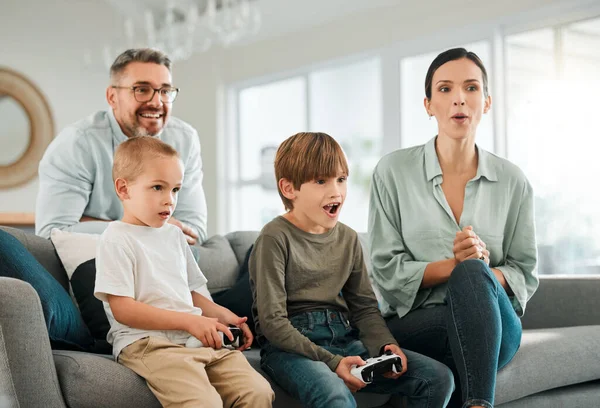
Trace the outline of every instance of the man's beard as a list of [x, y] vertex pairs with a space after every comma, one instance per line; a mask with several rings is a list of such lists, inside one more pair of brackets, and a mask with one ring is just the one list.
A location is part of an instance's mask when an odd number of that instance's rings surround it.
[[140, 125], [133, 129], [133, 130], [132, 134], [137, 137], [144, 136], [157, 137], [162, 133], [163, 129], [162, 127], [158, 132], [151, 134], [147, 129]]
[[133, 126], [129, 126], [129, 132], [132, 136], [133, 137], [138, 137], [145, 136], [156, 137], [160, 136], [164, 128], [164, 124], [160, 129], [160, 130], [154, 133], [149, 132], [149, 130], [144, 127], [140, 124], [136, 122]]

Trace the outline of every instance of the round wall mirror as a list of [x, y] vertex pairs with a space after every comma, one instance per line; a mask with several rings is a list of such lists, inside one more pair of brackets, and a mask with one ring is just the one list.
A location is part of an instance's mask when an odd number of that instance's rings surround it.
[[53, 121], [49, 107], [44, 96], [35, 85], [23, 76], [9, 69], [0, 67], [0, 147], [0, 188], [7, 188], [17, 186], [25, 183], [37, 175], [38, 165], [45, 150], [54, 136], [54, 130]]

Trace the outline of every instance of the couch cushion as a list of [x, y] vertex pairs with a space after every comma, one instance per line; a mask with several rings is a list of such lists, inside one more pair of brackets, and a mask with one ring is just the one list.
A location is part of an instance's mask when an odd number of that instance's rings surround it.
[[546, 391], [504, 404], [498, 405], [497, 408], [548, 408], [567, 407], [571, 408], [580, 407], [580, 408], [597, 407], [600, 400], [600, 381], [596, 381], [586, 383], [568, 386]]
[[600, 366], [597, 362], [600, 348], [600, 326], [580, 326], [576, 327], [529, 330], [524, 331], [520, 349], [511, 362], [498, 373], [496, 391], [496, 403], [500, 404], [551, 389], [600, 379]]
[[147, 386], [145, 380], [129, 369], [115, 362], [111, 356], [103, 356], [87, 353], [64, 351], [54, 351], [53, 354], [61, 389], [67, 405], [72, 408], [90, 407], [99, 408], [129, 408], [133, 407], [160, 408], [161, 404], [157, 400]]
[[600, 287], [600, 275], [592, 276], [547, 276], [540, 276], [539, 287], [527, 304], [527, 311], [521, 319], [524, 329], [535, 329], [592, 325], [600, 324], [600, 298], [598, 294]]
[[241, 265], [247, 252], [250, 247], [256, 240], [260, 232], [254, 231], [238, 231], [236, 232], [232, 232], [224, 236], [228, 240], [233, 251], [237, 259], [238, 264]]
[[216, 235], [211, 237], [200, 246], [195, 246], [198, 250], [198, 265], [208, 281], [207, 285], [210, 292], [213, 293], [230, 288], [236, 282], [241, 261], [238, 261], [234, 252], [228, 241], [224, 236]]
[[7, 351], [5, 347], [5, 339], [2, 331], [2, 327], [0, 324], [0, 407], [5, 408], [18, 408], [17, 394], [11, 373]]

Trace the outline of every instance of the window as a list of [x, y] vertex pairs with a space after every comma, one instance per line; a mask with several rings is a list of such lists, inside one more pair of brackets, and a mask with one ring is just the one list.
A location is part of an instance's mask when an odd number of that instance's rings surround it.
[[600, 171], [600, 161], [597, 155], [599, 140], [596, 97], [600, 92], [600, 82], [597, 75], [600, 70], [600, 19], [586, 21], [513, 35], [506, 37], [507, 109], [507, 126], [508, 158], [520, 166], [534, 187], [536, 206], [536, 219], [540, 273], [549, 274], [600, 273], [600, 214], [595, 180]]
[[260, 86], [243, 89], [239, 93], [239, 133], [237, 157], [238, 168], [235, 160], [231, 160], [234, 177], [230, 185], [228, 203], [230, 210], [229, 214], [230, 230], [260, 230], [264, 224], [282, 211], [282, 205], [277, 191], [273, 168], [274, 152], [280, 142], [300, 129], [306, 129], [306, 97], [305, 93], [306, 81], [302, 76]]
[[[564, 14], [555, 17], [563, 22], [528, 31], [517, 31], [518, 17], [511, 28], [510, 21], [501, 19], [496, 23], [477, 27], [478, 32], [465, 30], [442, 39], [431, 39], [421, 44], [417, 41], [381, 51], [371, 58], [318, 70], [306, 69], [292, 78], [236, 89], [236, 143], [229, 153], [230, 161], [227, 230], [257, 230], [284, 210], [277, 191], [273, 170], [274, 154], [279, 144], [293, 133], [306, 130], [328, 132], [341, 144], [347, 156], [350, 168], [348, 195], [340, 220], [361, 233], [367, 230], [369, 186], [373, 169], [382, 155], [400, 147], [404, 148], [425, 143], [437, 134], [437, 122], [429, 119], [423, 105], [425, 76], [429, 65], [441, 51], [461, 44], [478, 55], [488, 70], [493, 111], [482, 117], [478, 130], [477, 144], [485, 149], [507, 157], [524, 171], [534, 188], [539, 261], [538, 270], [540, 274], [575, 274], [600, 273], [600, 196], [594, 182], [600, 171], [598, 117], [596, 100], [600, 90], [600, 17], [564, 23]], [[437, 49], [438, 52], [408, 54], [408, 50]], [[588, 13], [598, 13], [600, 8], [596, 7]]]
[[303, 75], [284, 80], [241, 89], [237, 94], [239, 114], [238, 151], [230, 153], [229, 213], [227, 230], [259, 230], [274, 217], [285, 211], [278, 193], [273, 167], [276, 150], [281, 142], [295, 133], [308, 130], [328, 133], [338, 141], [346, 153], [350, 169], [347, 199], [339, 219], [358, 231], [366, 232], [370, 177], [374, 167], [381, 155], [381, 143], [382, 135], [380, 65], [378, 59], [370, 59], [332, 68], [310, 71]]

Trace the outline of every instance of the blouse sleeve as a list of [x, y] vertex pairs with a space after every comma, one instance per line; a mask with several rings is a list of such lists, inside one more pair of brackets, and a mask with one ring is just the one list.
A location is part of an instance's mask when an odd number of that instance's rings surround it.
[[[372, 178], [368, 222], [370, 255], [373, 269], [372, 277], [383, 299], [388, 305], [382, 304], [382, 312], [387, 315], [396, 312], [400, 318], [410, 311], [419, 291], [426, 267], [429, 262], [416, 261], [406, 248], [402, 235], [400, 211], [399, 204], [392, 199], [376, 170]], [[431, 289], [421, 289], [420, 295], [426, 296]]]
[[518, 315], [523, 316], [527, 302], [532, 296], [538, 287], [539, 281], [535, 268], [537, 261], [537, 254], [535, 234], [534, 211], [533, 190], [529, 182], [526, 179], [524, 185], [520, 199], [520, 204], [516, 216], [514, 232], [509, 241], [507, 251], [502, 264], [496, 267], [502, 272], [507, 282], [514, 294], [510, 299]]

